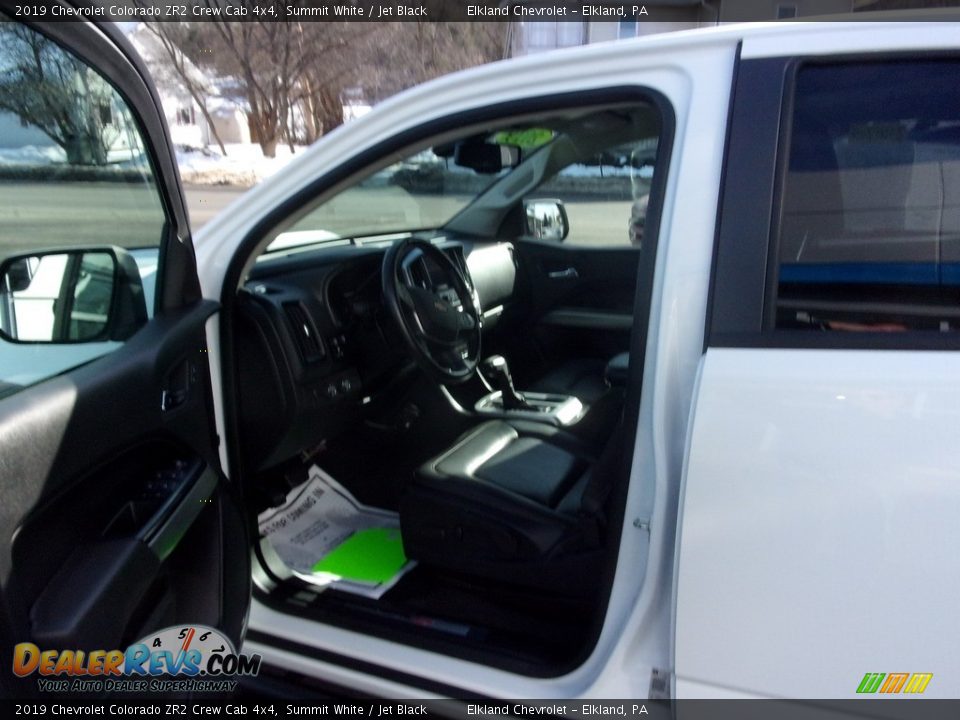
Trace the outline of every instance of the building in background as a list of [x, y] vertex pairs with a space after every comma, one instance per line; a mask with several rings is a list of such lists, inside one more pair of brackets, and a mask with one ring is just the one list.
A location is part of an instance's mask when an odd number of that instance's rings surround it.
[[[517, 57], [555, 49], [655, 34], [706, 27], [735, 22], [770, 21], [882, 9], [891, 3], [887, 0], [752, 0], [748, 3], [738, 0], [647, 0], [643, 4], [648, 14], [614, 21], [525, 21], [512, 23], [509, 44], [511, 56]], [[538, 6], [537, 0], [510, 0], [510, 5]]]
[[251, 138], [245, 102], [224, 90], [230, 84], [223, 79], [211, 77], [188, 59], [184, 59], [185, 66], [198, 87], [203, 87], [210, 121], [205, 118], [200, 106], [171, 67], [171, 62], [156, 36], [141, 23], [131, 24], [125, 28], [127, 37], [145, 62], [155, 82], [174, 145], [183, 147], [200, 148], [216, 143], [211, 128], [211, 121], [218, 136], [226, 144], [250, 144]]

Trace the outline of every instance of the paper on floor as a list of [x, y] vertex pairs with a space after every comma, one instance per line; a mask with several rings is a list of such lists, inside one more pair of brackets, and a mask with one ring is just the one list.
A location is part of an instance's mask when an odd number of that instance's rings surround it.
[[380, 582], [350, 578], [346, 570], [343, 575], [313, 571], [315, 567], [356, 534], [376, 528], [399, 530], [399, 519], [396, 513], [361, 504], [339, 483], [314, 464], [309, 470], [307, 482], [289, 492], [283, 505], [278, 508], [270, 508], [259, 516], [258, 522], [261, 535], [268, 539], [277, 554], [298, 576], [309, 582], [378, 599], [416, 564], [409, 560], [391, 577]]

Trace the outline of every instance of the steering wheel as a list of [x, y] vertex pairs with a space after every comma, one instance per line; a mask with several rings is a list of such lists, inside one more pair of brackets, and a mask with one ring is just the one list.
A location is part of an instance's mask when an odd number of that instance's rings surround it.
[[472, 286], [453, 262], [440, 248], [427, 241], [409, 238], [391, 246], [384, 258], [382, 269], [382, 287], [384, 300], [415, 360], [428, 375], [442, 384], [458, 384], [468, 380], [476, 369], [480, 354], [481, 316]]

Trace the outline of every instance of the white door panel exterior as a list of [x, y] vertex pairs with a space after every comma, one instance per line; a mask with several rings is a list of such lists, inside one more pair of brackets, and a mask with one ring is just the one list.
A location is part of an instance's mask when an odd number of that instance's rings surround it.
[[957, 520], [960, 515], [960, 354], [949, 352], [710, 349], [703, 364], [685, 484], [680, 535], [676, 645], [677, 677], [730, 689], [786, 697], [851, 697], [866, 672], [934, 672], [924, 697], [957, 697], [960, 681], [948, 670], [960, 663], [960, 620], [953, 608], [960, 591]]

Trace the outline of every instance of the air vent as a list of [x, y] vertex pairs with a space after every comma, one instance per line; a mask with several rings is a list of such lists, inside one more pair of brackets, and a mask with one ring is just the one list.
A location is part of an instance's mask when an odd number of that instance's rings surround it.
[[311, 363], [321, 360], [325, 355], [321, 340], [305, 308], [299, 303], [285, 303], [283, 307], [291, 326], [296, 343], [304, 362]]

